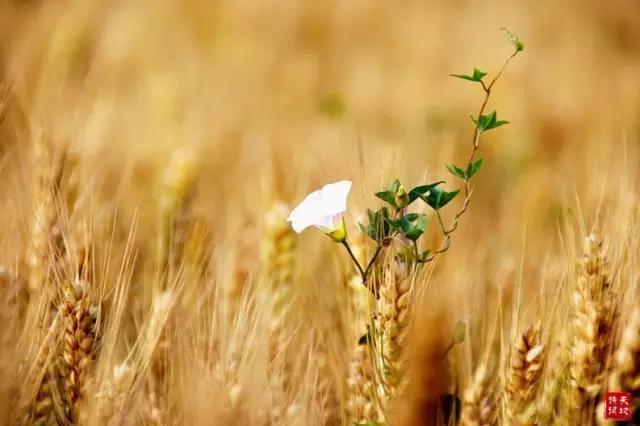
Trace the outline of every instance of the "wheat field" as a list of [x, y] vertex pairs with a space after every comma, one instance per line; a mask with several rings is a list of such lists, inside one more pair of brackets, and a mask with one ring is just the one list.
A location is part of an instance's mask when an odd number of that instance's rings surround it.
[[[4, 0], [0, 12], [0, 422], [7, 425], [614, 425], [606, 419], [606, 391], [630, 392], [628, 424], [640, 423], [640, 3], [632, 0], [505, 1], [229, 0], [84, 1]], [[298, 234], [286, 219], [307, 194], [330, 182], [352, 181], [344, 222], [347, 240], [312, 228]], [[511, 123], [484, 133], [483, 111], [472, 120], [483, 100], [483, 86], [496, 76], [514, 47], [499, 29], [510, 28], [525, 45], [493, 86], [486, 110]], [[476, 68], [488, 73], [482, 85], [449, 76]], [[367, 227], [377, 216], [366, 213], [388, 205], [393, 214], [381, 225]], [[462, 191], [441, 212], [437, 188]], [[470, 148], [477, 169], [449, 173], [445, 165], [466, 164]], [[447, 182], [415, 196], [408, 189], [439, 180]], [[386, 202], [375, 194], [390, 187], [393, 196]]]

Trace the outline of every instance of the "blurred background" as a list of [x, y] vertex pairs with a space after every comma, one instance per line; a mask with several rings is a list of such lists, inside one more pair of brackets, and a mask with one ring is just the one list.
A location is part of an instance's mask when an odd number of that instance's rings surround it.
[[[439, 263], [431, 289], [447, 299], [470, 305], [469, 288], [488, 295], [497, 288], [507, 293], [518, 280], [536, 296], [545, 282], [555, 282], [564, 250], [561, 230], [568, 224], [590, 228], [600, 220], [608, 222], [611, 240], [625, 234], [624, 219], [637, 208], [640, 149], [640, 2], [635, 0], [441, 1], [310, 1], [192, 0], [57, 2], [5, 0], [0, 7], [0, 81], [3, 105], [0, 134], [3, 225], [17, 230], [16, 242], [8, 235], [1, 247], [6, 258], [29, 230], [29, 200], [21, 196], [31, 177], [29, 146], [38, 137], [69, 148], [92, 192], [97, 210], [115, 205], [124, 227], [137, 217], [139, 241], [154, 232], [156, 184], [185, 162], [197, 170], [196, 208], [207, 220], [214, 246], [239, 250], [247, 263], [265, 212], [277, 199], [294, 205], [308, 192], [336, 179], [354, 180], [349, 222], [352, 226], [365, 208], [377, 205], [372, 194], [398, 177], [409, 186], [448, 177], [444, 165], [465, 161], [474, 128], [468, 116], [477, 112], [483, 92], [472, 83], [449, 77], [450, 73], [468, 73], [476, 66], [493, 76], [513, 49], [499, 29], [509, 27], [526, 45], [498, 83], [488, 107], [512, 124], [485, 134], [478, 155], [486, 160], [475, 184], [474, 200], [449, 253]], [[324, 263], [320, 255], [301, 266], [308, 283], [323, 283], [323, 275], [313, 275]], [[303, 235], [300, 250], [327, 246], [325, 240], [312, 233]], [[537, 316], [545, 309], [544, 304], [529, 307]]]
[[[557, 204], [583, 185], [598, 185], [595, 169], [621, 168], [620, 158], [635, 166], [640, 95], [640, 4], [634, 0], [509, 2], [437, 1], [378, 2], [368, 1], [159, 1], [153, 2], [97, 1], [74, 4], [66, 2], [4, 1], [0, 15], [0, 73], [8, 100], [2, 119], [20, 124], [25, 133], [3, 126], [2, 147], [15, 153], [37, 126], [44, 129], [51, 139], [79, 149], [94, 179], [110, 192], [124, 183], [141, 198], [149, 197], [145, 178], [181, 148], [196, 152], [203, 167], [201, 182], [208, 199], [220, 212], [231, 208], [235, 214], [253, 216], [252, 205], [270, 191], [286, 201], [295, 202], [303, 192], [333, 179], [350, 178], [369, 195], [351, 200], [358, 207], [371, 201], [370, 193], [397, 176], [413, 185], [426, 176], [443, 177], [443, 163], [459, 162], [468, 148], [472, 125], [467, 116], [477, 110], [482, 93], [473, 84], [451, 78], [449, 73], [470, 71], [474, 66], [494, 74], [511, 48], [499, 29], [504, 26], [516, 33], [525, 44], [525, 53], [515, 61], [499, 84], [489, 107], [513, 124], [488, 134], [481, 148], [487, 170], [479, 180], [475, 219], [537, 211], [531, 222], [554, 220]], [[524, 221], [514, 220], [509, 233], [519, 240]]]
[[205, 213], [215, 243], [232, 240], [259, 225], [266, 211], [277, 199], [293, 205], [308, 191], [340, 178], [355, 181], [350, 203], [351, 223], [375, 202], [372, 194], [398, 177], [408, 186], [448, 177], [444, 164], [464, 162], [473, 130], [468, 114], [476, 114], [483, 92], [472, 83], [449, 77], [450, 73], [466, 73], [477, 67], [494, 75], [512, 48], [499, 29], [505, 26], [518, 35], [526, 47], [497, 85], [488, 108], [512, 124], [485, 134], [480, 152], [486, 163], [476, 182], [476, 196], [450, 257], [489, 259], [512, 271], [525, 253], [536, 253], [532, 261], [559, 248], [558, 225], [566, 218], [593, 224], [599, 206], [635, 202], [621, 187], [633, 187], [638, 176], [640, 101], [640, 3], [634, 0], [500, 1], [407, 1], [402, 3], [369, 1], [157, 1], [152, 2], [104, 1], [81, 2], [4, 1], [0, 10], [0, 77], [3, 83], [2, 174], [6, 221], [13, 227], [28, 233], [28, 199], [20, 196], [29, 185], [29, 142], [41, 137], [68, 148], [82, 167], [83, 182], [91, 186], [95, 205], [116, 205], [123, 224], [139, 214], [139, 234], [153, 233], [156, 210], [152, 208], [159, 181], [182, 161], [197, 167], [197, 209]]
[[402, 3], [366, 1], [158, 1], [152, 2], [103, 1], [79, 2], [5, 1], [0, 8], [0, 75], [4, 90], [1, 135], [4, 220], [27, 233], [25, 197], [20, 197], [29, 179], [28, 142], [43, 137], [74, 152], [97, 201], [117, 204], [124, 223], [138, 213], [141, 235], [153, 229], [155, 183], [174, 166], [171, 160], [179, 157], [198, 167], [198, 207], [205, 212], [215, 241], [223, 241], [260, 222], [265, 211], [276, 199], [295, 204], [306, 192], [332, 180], [351, 179], [355, 184], [349, 207], [354, 217], [375, 204], [372, 194], [397, 176], [408, 186], [446, 177], [445, 163], [462, 163], [469, 147], [473, 126], [467, 115], [475, 114], [483, 93], [474, 84], [449, 77], [477, 67], [494, 75], [512, 48], [499, 29], [504, 26], [520, 36], [526, 47], [498, 84], [488, 108], [512, 124], [486, 134], [479, 153], [486, 163], [476, 183], [476, 196], [452, 255], [489, 257], [493, 251], [504, 264], [518, 263], [525, 239], [528, 250], [539, 255], [558, 245], [558, 224], [566, 214], [581, 208], [580, 216], [593, 221], [599, 204], [606, 208], [622, 183], [634, 185], [638, 171], [640, 88], [640, 3], [632, 0], [543, 1], [407, 1]]

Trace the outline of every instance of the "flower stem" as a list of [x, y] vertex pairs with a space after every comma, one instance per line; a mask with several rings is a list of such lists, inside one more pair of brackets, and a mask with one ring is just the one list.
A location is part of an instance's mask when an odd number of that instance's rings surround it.
[[375, 262], [375, 261], [381, 252], [382, 248], [382, 244], [379, 244], [373, 256], [369, 262], [364, 272], [363, 277], [363, 282], [366, 282], [366, 278], [367, 278], [369, 273]]
[[367, 286], [366, 285], [366, 281], [371, 270], [374, 264], [382, 249], [382, 245], [378, 245], [378, 246], [374, 254], [368, 263], [365, 269], [363, 269], [359, 262], [353, 253], [351, 248], [348, 243], [346, 239], [341, 242], [341, 243], [346, 249], [350, 257], [356, 266], [361, 276], [363, 285]]
[[346, 249], [349, 255], [356, 266], [364, 282], [366, 278], [365, 272], [357, 259], [353, 253], [346, 239], [341, 241], [341, 243]]

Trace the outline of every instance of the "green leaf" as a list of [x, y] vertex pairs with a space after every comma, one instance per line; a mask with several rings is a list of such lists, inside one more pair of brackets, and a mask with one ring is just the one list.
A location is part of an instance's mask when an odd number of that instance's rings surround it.
[[481, 115], [478, 121], [478, 128], [482, 131], [488, 130], [493, 123], [495, 123], [496, 119], [496, 113], [494, 110], [494, 112], [487, 115]]
[[409, 195], [408, 195], [404, 186], [400, 185], [396, 192], [395, 204], [398, 209], [402, 209], [409, 205], [410, 204], [410, 200]]
[[409, 193], [409, 203], [411, 203], [417, 199], [422, 197], [434, 188], [445, 182], [443, 181], [439, 181], [434, 183], [418, 186], [412, 189]]
[[426, 260], [430, 254], [430, 250], [426, 250], [419, 255], [419, 259], [422, 261], [426, 261]]
[[369, 223], [367, 224], [360, 224], [360, 227], [365, 234], [375, 241], [379, 243], [390, 235], [391, 228], [388, 222], [389, 214], [387, 207], [382, 207], [381, 209], [374, 211], [368, 209], [367, 212]]
[[483, 159], [480, 159], [468, 165], [466, 173], [467, 178], [472, 178], [481, 167], [483, 163]]
[[396, 220], [388, 217], [385, 217], [384, 220], [389, 226], [391, 230], [396, 230], [400, 231], [401, 229], [400, 219]]
[[506, 35], [509, 40], [514, 46], [515, 47], [517, 52], [521, 52], [524, 48], [524, 44], [520, 41], [519, 41], [518, 37], [507, 29], [503, 27], [501, 30]]
[[476, 68], [474, 68], [472, 77], [473, 77], [475, 81], [481, 81], [487, 74], [487, 72], [485, 72]]
[[382, 191], [375, 193], [375, 196], [380, 199], [395, 207], [396, 206], [395, 202], [396, 202], [396, 193], [390, 190], [384, 190], [386, 191]]
[[493, 110], [493, 112], [485, 115], [481, 115], [476, 121], [472, 116], [472, 119], [476, 125], [478, 129], [482, 132], [490, 130], [501, 126], [510, 123], [505, 120], [497, 120], [497, 112]]
[[399, 180], [397, 179], [396, 178], [389, 189], [395, 193], [397, 193], [402, 186]]
[[375, 193], [375, 196], [381, 199], [397, 209], [401, 209], [407, 206], [410, 202], [409, 197], [404, 187], [397, 178], [391, 185], [389, 189]]
[[404, 219], [406, 219], [410, 221], [414, 221], [421, 217], [421, 215], [416, 213], [409, 213], [404, 216]]
[[465, 179], [465, 171], [462, 169], [452, 164], [453, 165], [446, 165], [446, 167], [450, 173], [454, 174], [453, 175], [462, 179]]
[[385, 218], [386, 221], [391, 229], [399, 232], [407, 238], [415, 242], [424, 232], [426, 224], [426, 217], [415, 213], [410, 213], [396, 220], [391, 218]]
[[455, 196], [459, 193], [459, 190], [448, 192], [437, 188], [432, 189], [427, 197], [421, 197], [425, 202], [434, 209], [439, 209], [443, 207], [456, 197]]
[[415, 214], [411, 214], [403, 217], [399, 220], [399, 225], [400, 231], [404, 236], [412, 241], [416, 241], [424, 232], [426, 225], [427, 220], [426, 217]]
[[472, 75], [458, 74], [451, 74], [452, 77], [463, 79], [475, 82], [479, 82], [483, 80], [481, 79], [488, 74], [487, 73], [483, 71], [476, 68], [474, 68]]
[[463, 343], [465, 339], [466, 333], [466, 323], [463, 321], [457, 321], [455, 325], [454, 324], [453, 335], [453, 341], [457, 344]]

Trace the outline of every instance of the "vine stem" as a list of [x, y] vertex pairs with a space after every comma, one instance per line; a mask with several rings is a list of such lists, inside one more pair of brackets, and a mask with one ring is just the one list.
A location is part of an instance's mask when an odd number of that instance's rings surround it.
[[383, 245], [379, 244], [376, 249], [376, 250], [374, 254], [370, 260], [364, 272], [363, 277], [363, 283], [366, 283], [366, 278], [368, 278], [368, 275], [375, 262], [375, 261], [381, 252]]
[[348, 243], [346, 239], [345, 239], [341, 241], [341, 243], [346, 249], [350, 257], [356, 266], [364, 282], [365, 278], [366, 277], [365, 272], [357, 259], [353, 253], [351, 248]]
[[346, 239], [341, 242], [341, 243], [346, 249], [349, 255], [353, 262], [356, 266], [361, 277], [363, 285], [368, 286], [366, 285], [367, 279], [377, 258], [378, 258], [382, 250], [383, 246], [382, 243], [378, 245], [374, 254], [364, 270], [360, 263], [355, 256], [353, 252]]
[[[445, 239], [439, 248], [429, 257], [423, 263], [431, 262], [439, 255], [447, 251], [450, 247], [452, 235], [456, 230], [462, 217], [468, 209], [473, 191], [471, 187], [471, 179], [465, 172], [464, 183], [464, 191], [465, 197], [462, 205], [454, 217], [452, 225], [449, 229], [445, 229], [439, 210], [436, 211]], [[488, 85], [480, 81], [484, 94], [484, 98], [479, 110], [477, 117], [478, 122], [484, 113], [490, 97], [492, 89], [510, 62], [519, 52], [517, 49], [514, 53], [509, 56], [503, 64], [501, 68]], [[477, 121], [473, 135], [472, 146], [468, 158], [466, 170], [472, 165], [479, 147], [482, 130], [480, 128]]]

